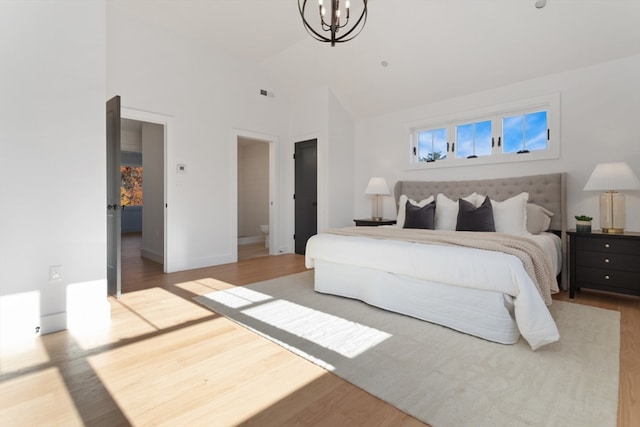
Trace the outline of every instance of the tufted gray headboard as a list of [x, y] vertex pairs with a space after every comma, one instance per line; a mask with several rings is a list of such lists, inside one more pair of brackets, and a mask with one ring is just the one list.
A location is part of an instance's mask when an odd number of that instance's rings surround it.
[[400, 196], [404, 194], [415, 200], [423, 200], [431, 195], [435, 197], [438, 193], [442, 193], [454, 201], [475, 192], [482, 195], [488, 195], [492, 200], [503, 201], [522, 192], [529, 192], [529, 202], [542, 206], [554, 213], [551, 222], [550, 229], [559, 234], [562, 240], [563, 256], [563, 263], [561, 281], [561, 288], [566, 289], [567, 279], [567, 250], [566, 238], [567, 222], [566, 189], [566, 172], [540, 175], [506, 178], [458, 181], [397, 181], [394, 187], [394, 194], [397, 208]]

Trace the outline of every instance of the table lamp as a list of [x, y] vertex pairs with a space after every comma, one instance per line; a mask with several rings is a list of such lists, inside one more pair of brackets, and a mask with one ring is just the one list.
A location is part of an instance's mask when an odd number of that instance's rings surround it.
[[375, 221], [382, 221], [382, 210], [380, 204], [380, 195], [389, 195], [390, 193], [389, 188], [386, 181], [384, 177], [372, 177], [369, 182], [365, 190], [365, 194], [375, 195], [372, 218]]
[[619, 192], [621, 190], [640, 190], [640, 181], [626, 162], [614, 162], [612, 163], [601, 163], [596, 165], [583, 190], [586, 191], [605, 191], [600, 197], [600, 224], [601, 228], [604, 233], [623, 233], [625, 225], [625, 212], [624, 195]]

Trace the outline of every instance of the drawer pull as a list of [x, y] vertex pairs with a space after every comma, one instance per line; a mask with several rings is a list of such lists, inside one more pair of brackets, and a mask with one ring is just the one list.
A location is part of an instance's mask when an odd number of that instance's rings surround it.
[[605, 243], [604, 246], [605, 248], [609, 248], [611, 246], [607, 243]]
[[611, 261], [607, 258], [605, 258], [604, 261], [605, 263], [609, 263]]
[[610, 277], [609, 275], [605, 275], [604, 277], [607, 281], [608, 279], [609, 281]]

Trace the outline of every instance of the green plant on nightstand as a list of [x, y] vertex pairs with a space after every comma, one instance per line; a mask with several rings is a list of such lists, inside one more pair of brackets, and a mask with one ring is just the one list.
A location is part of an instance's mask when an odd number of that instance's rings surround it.
[[590, 233], [591, 231], [591, 222], [593, 218], [589, 216], [585, 215], [577, 215], [575, 216], [576, 222], [576, 231], [580, 233]]

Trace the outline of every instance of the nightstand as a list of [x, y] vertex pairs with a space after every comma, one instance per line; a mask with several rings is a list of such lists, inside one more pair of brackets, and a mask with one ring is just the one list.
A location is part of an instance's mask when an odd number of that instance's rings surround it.
[[574, 230], [569, 230], [569, 268], [570, 298], [573, 298], [576, 290], [582, 288], [590, 288], [599, 290], [640, 296], [640, 232], [626, 232], [622, 234], [611, 234], [594, 231], [590, 233], [579, 233]]
[[392, 225], [396, 224], [396, 220], [388, 219], [375, 220], [371, 219], [354, 219], [355, 225], [358, 226], [375, 226], [388, 225]]

